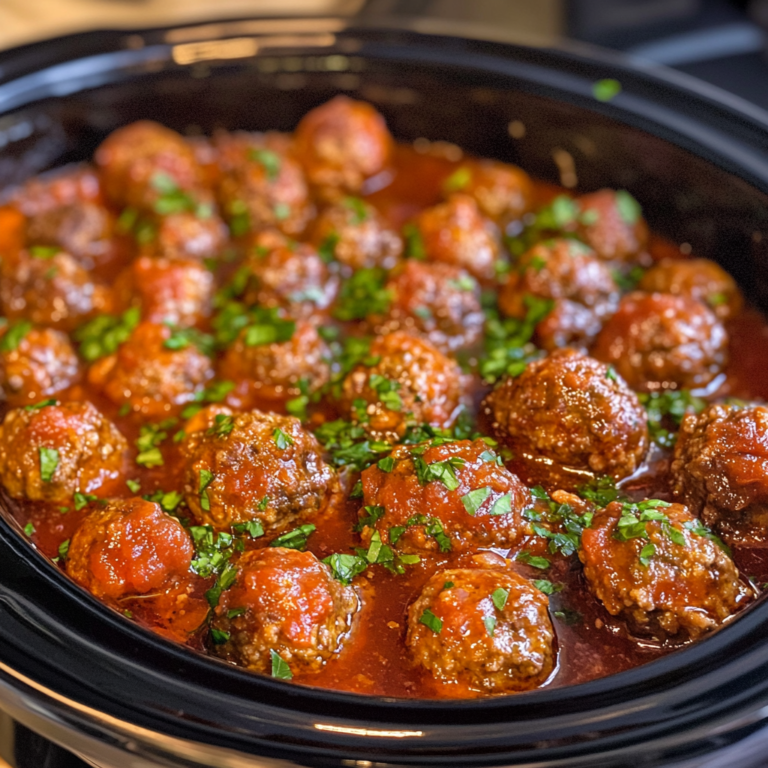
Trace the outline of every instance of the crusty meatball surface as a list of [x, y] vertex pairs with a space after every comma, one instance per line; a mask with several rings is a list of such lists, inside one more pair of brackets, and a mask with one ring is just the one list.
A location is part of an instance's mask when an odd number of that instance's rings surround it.
[[643, 253], [648, 241], [648, 227], [641, 214], [640, 206], [630, 194], [623, 190], [601, 189], [603, 190], [581, 196], [577, 200], [580, 210], [578, 234], [596, 253], [602, 259], [608, 261], [632, 261]]
[[525, 479], [555, 486], [560, 482], [584, 482], [584, 472], [611, 476], [617, 479], [631, 475], [640, 465], [649, 447], [646, 414], [637, 397], [615, 373], [602, 363], [572, 350], [558, 350], [543, 359], [530, 363], [519, 377], [507, 377], [486, 399], [498, 439], [514, 452], [515, 466]]
[[532, 503], [530, 493], [517, 477], [503, 466], [500, 459], [483, 440], [467, 440], [433, 446], [396, 446], [389, 458], [363, 471], [363, 507], [360, 512], [361, 519], [371, 521], [363, 530], [363, 540], [368, 544], [373, 534], [378, 531], [382, 543], [394, 545], [402, 552], [435, 551], [459, 551], [481, 547], [511, 548], [524, 533], [525, 525], [520, 513]]
[[218, 215], [212, 212], [201, 215], [195, 211], [184, 210], [179, 212], [150, 219], [150, 236], [141, 244], [140, 253], [155, 258], [164, 258], [176, 260], [191, 260], [202, 261], [206, 259], [216, 260], [224, 249], [227, 234], [226, 227]]
[[543, 685], [555, 666], [554, 632], [547, 612], [548, 598], [525, 579], [510, 570], [474, 569], [453, 569], [439, 572], [432, 576], [408, 610], [408, 630], [406, 643], [416, 664], [425, 667], [439, 682], [463, 684], [471, 690], [487, 693], [507, 693], [532, 689]]
[[178, 519], [166, 514], [158, 504], [139, 498], [111, 500], [106, 506], [94, 506], [80, 524], [71, 538], [65, 565], [67, 573], [78, 583], [99, 598], [116, 600], [131, 595], [142, 595], [159, 590], [182, 578], [188, 573], [194, 550], [191, 538]]
[[579, 553], [590, 588], [611, 614], [627, 619], [636, 632], [674, 636], [682, 633], [694, 638], [724, 622], [737, 608], [742, 598], [738, 572], [733, 562], [722, 548], [708, 537], [708, 532], [685, 506], [654, 501], [635, 505], [614, 502], [596, 513], [591, 524], [582, 534], [582, 548]]
[[610, 365], [637, 391], [649, 391], [680, 388], [693, 389], [704, 387], [723, 371], [728, 359], [728, 336], [722, 324], [705, 305], [691, 298], [666, 294], [633, 292], [622, 298], [616, 313], [606, 322], [596, 340], [592, 352], [594, 357]]
[[[225, 596], [229, 612], [221, 612], [214, 622], [215, 628], [228, 633], [229, 641], [217, 647], [219, 653], [239, 665], [255, 671], [270, 673], [275, 653], [293, 670], [317, 671], [329, 660], [340, 653], [353, 628], [353, 622], [361, 603], [354, 588], [342, 585], [332, 577], [331, 570], [311, 553], [276, 547], [246, 553], [239, 560], [236, 580]], [[227, 615], [234, 612], [238, 614], [231, 619]]]
[[58, 502], [69, 502], [75, 492], [101, 495], [122, 478], [127, 442], [118, 429], [89, 402], [70, 402], [49, 405], [31, 410], [24, 408], [13, 409], [6, 414], [0, 433], [0, 481], [12, 498]]
[[184, 498], [197, 519], [220, 529], [228, 529], [232, 524], [254, 520], [259, 521], [266, 531], [273, 531], [291, 524], [302, 515], [316, 512], [336, 486], [335, 474], [322, 458], [320, 445], [312, 434], [305, 430], [297, 418], [256, 411], [232, 415], [219, 406], [213, 406], [194, 417], [196, 431], [190, 432], [182, 448], [186, 456]]

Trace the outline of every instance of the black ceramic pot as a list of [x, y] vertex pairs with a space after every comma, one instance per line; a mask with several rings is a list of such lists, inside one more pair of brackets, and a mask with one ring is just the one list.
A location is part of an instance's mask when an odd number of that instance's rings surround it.
[[[605, 186], [628, 188], [642, 203], [652, 228], [725, 265], [755, 304], [768, 305], [768, 116], [717, 91], [675, 75], [570, 50], [529, 48], [441, 35], [350, 26], [334, 19], [232, 23], [136, 34], [92, 33], [11, 51], [0, 57], [0, 181], [13, 184], [46, 169], [87, 158], [108, 131], [138, 118], [151, 117], [183, 132], [208, 132], [217, 127], [291, 130], [306, 111], [340, 91], [376, 104], [399, 140], [427, 139], [451, 141], [472, 152], [518, 163], [533, 175], [590, 190]], [[759, 765], [768, 744], [768, 605], [758, 603], [730, 626], [694, 646], [628, 672], [574, 687], [468, 702], [404, 701], [348, 695], [288, 684], [237, 670], [155, 637], [102, 606], [42, 559], [6, 520], [0, 519], [0, 705], [25, 725], [109, 768], [170, 766], [358, 768], [400, 766], [574, 766]], [[607, 103], [594, 100], [592, 83], [606, 77], [619, 79], [623, 92]]]

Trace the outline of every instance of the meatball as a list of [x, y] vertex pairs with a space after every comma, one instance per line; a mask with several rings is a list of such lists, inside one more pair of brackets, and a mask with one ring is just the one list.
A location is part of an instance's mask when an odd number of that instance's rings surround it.
[[626, 618], [637, 632], [675, 636], [682, 633], [694, 638], [719, 625], [736, 610], [742, 598], [738, 572], [732, 560], [717, 543], [708, 538], [708, 532], [685, 506], [656, 501], [634, 505], [613, 502], [595, 514], [591, 526], [584, 530], [579, 554], [590, 589], [603, 604], [610, 614]]
[[537, 324], [536, 334], [539, 345], [550, 351], [569, 344], [587, 345], [600, 330], [604, 318], [615, 310], [619, 295], [619, 290], [608, 268], [597, 258], [592, 250], [575, 240], [563, 238], [541, 242], [522, 255], [506, 283], [499, 292], [499, 307], [505, 315], [524, 320], [530, 309], [530, 297], [551, 300], [553, 304], [551, 312]]
[[[234, 523], [256, 520], [267, 530], [273, 531], [291, 524], [301, 516], [319, 510], [336, 483], [335, 474], [322, 459], [320, 446], [315, 437], [304, 429], [296, 418], [253, 411], [236, 415], [228, 414], [220, 407], [213, 406], [214, 410], [208, 413], [208, 428], [189, 433], [183, 448], [186, 456], [185, 473], [185, 499], [196, 518], [219, 529], [227, 529]], [[200, 427], [206, 422], [195, 419]]]
[[[381, 439], [392, 440], [402, 436], [409, 424], [427, 424], [440, 428], [447, 428], [457, 415], [462, 402], [464, 378], [459, 365], [427, 342], [400, 331], [376, 338], [370, 348], [369, 359], [358, 364], [344, 379], [342, 387], [341, 408], [366, 427], [371, 434]], [[378, 360], [373, 365], [366, 365], [372, 360]]]
[[728, 539], [751, 538], [761, 543], [768, 539], [768, 408], [761, 406], [739, 408], [723, 405], [712, 405], [699, 415], [690, 414], [683, 419], [672, 464], [672, 485], [675, 495], [708, 525], [715, 527]]
[[463, 684], [471, 690], [489, 693], [505, 693], [536, 688], [545, 682], [555, 666], [554, 632], [549, 618], [547, 597], [519, 575], [509, 570], [481, 569], [456, 569], [439, 572], [431, 577], [409, 609], [406, 643], [415, 662], [428, 670], [439, 682]]
[[708, 308], [696, 300], [683, 296], [634, 292], [622, 299], [616, 312], [605, 324], [595, 342], [592, 352], [595, 358], [611, 364], [633, 389], [640, 391], [683, 388], [692, 389], [704, 387], [722, 372], [728, 360], [728, 336], [722, 324]]
[[[67, 389], [79, 378], [79, 365], [77, 356], [66, 334], [55, 330], [30, 328], [24, 321], [7, 330], [0, 341], [0, 385], [7, 401], [12, 405], [26, 405]], [[27, 328], [26, 332], [20, 339], [16, 338], [19, 330], [23, 331]]]
[[577, 232], [587, 245], [591, 247], [601, 259], [609, 261], [634, 261], [644, 251], [648, 238], [648, 226], [642, 217], [640, 206], [627, 191], [604, 189], [599, 191], [579, 197], [576, 202], [581, 210]]
[[87, 374], [88, 381], [116, 405], [128, 404], [132, 410], [149, 417], [164, 416], [174, 407], [190, 402], [213, 375], [211, 360], [192, 344], [185, 346], [168, 343], [176, 333], [168, 326], [143, 321], [134, 329], [127, 341], [120, 345], [116, 353], [103, 358], [92, 365]]
[[389, 163], [393, 147], [393, 141], [382, 116], [369, 104], [340, 95], [307, 113], [298, 124], [294, 136], [294, 151], [312, 185], [318, 188], [324, 197], [332, 199], [341, 192], [356, 193], [360, 192], [366, 179], [384, 170]]
[[191, 561], [194, 555], [194, 547], [189, 535], [178, 519], [166, 514], [158, 504], [139, 498], [113, 500], [106, 505], [93, 508], [82, 521], [71, 538], [66, 561], [66, 570], [70, 577], [100, 599], [117, 600], [126, 596], [143, 595], [160, 590], [183, 578], [189, 571]]
[[122, 478], [127, 442], [115, 426], [88, 402], [70, 402], [48, 405], [34, 409], [18, 408], [8, 412], [0, 429], [0, 481], [12, 498], [58, 502], [69, 502], [75, 492], [101, 494]]
[[190, 211], [184, 211], [170, 215], [148, 219], [147, 235], [141, 242], [140, 253], [155, 258], [202, 261], [208, 259], [214, 260], [219, 257], [226, 243], [227, 230], [221, 219], [213, 213], [202, 216]]
[[379, 267], [391, 270], [398, 262], [403, 252], [403, 244], [399, 235], [387, 226], [376, 209], [359, 198], [346, 197], [339, 202], [324, 209], [315, 221], [312, 231], [311, 241], [328, 260], [333, 259], [350, 270]]
[[649, 447], [649, 438], [645, 412], [637, 397], [611, 369], [591, 358], [571, 350], [559, 350], [540, 360], [530, 363], [519, 377], [506, 379], [486, 398], [498, 438], [514, 452], [515, 466], [525, 478], [555, 487], [559, 482], [583, 484], [586, 473], [611, 476], [617, 479], [630, 475], [638, 469]]
[[708, 306], [721, 321], [727, 320], [739, 313], [743, 304], [743, 299], [735, 280], [716, 263], [707, 259], [664, 259], [648, 270], [643, 276], [638, 285], [638, 290], [685, 296], [700, 301]]
[[226, 595], [229, 612], [235, 610], [237, 614], [233, 619], [223, 612], [214, 620], [214, 627], [227, 633], [228, 641], [216, 648], [218, 652], [239, 665], [258, 672], [270, 673], [275, 653], [294, 671], [316, 672], [330, 659], [338, 656], [353, 627], [353, 622], [361, 603], [354, 588], [342, 585], [332, 577], [331, 570], [311, 553], [282, 548], [268, 548], [244, 554], [239, 561], [236, 580]]
[[387, 315], [371, 317], [374, 330], [379, 334], [400, 330], [404, 330], [424, 338], [443, 352], [451, 352], [471, 346], [481, 339], [485, 319], [480, 302], [480, 288], [476, 281], [465, 271], [452, 265], [439, 263], [427, 263], [410, 260], [405, 262], [402, 269], [388, 281], [385, 287], [394, 298]]
[[[364, 507], [360, 515], [366, 523], [362, 537], [367, 544], [377, 531], [382, 542], [393, 545], [403, 552], [464, 550], [485, 547], [511, 548], [525, 531], [521, 512], [532, 503], [530, 493], [517, 477], [504, 467], [500, 460], [484, 441], [467, 440], [433, 446], [396, 446], [389, 458], [365, 470], [362, 475]], [[371, 516], [371, 508], [381, 510], [383, 514]]]

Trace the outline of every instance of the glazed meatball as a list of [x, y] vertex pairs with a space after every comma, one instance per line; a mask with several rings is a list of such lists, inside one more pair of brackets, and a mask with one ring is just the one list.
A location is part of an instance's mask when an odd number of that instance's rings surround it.
[[[378, 532], [383, 543], [392, 545], [404, 552], [465, 550], [480, 547], [511, 548], [525, 531], [521, 512], [532, 503], [530, 493], [515, 475], [505, 468], [498, 457], [482, 439], [472, 441], [466, 440], [434, 446], [397, 446], [391, 453], [392, 465], [372, 465], [362, 473], [364, 507], [361, 511], [361, 519], [370, 521], [363, 530], [363, 540], [368, 544], [374, 532]], [[371, 519], [371, 508], [380, 509], [382, 514]]]
[[425, 668], [440, 682], [462, 684], [471, 690], [487, 693], [506, 693], [536, 688], [545, 682], [555, 666], [554, 632], [548, 615], [548, 598], [525, 579], [510, 570], [474, 569], [455, 569], [439, 572], [432, 576], [408, 611], [408, 630], [406, 642], [415, 662]]
[[103, 358], [92, 365], [87, 374], [88, 382], [116, 405], [128, 404], [132, 410], [149, 417], [164, 416], [175, 407], [190, 402], [213, 375], [211, 360], [192, 344], [183, 347], [169, 348], [168, 342], [175, 334], [169, 326], [146, 322], [142, 322], [134, 329], [127, 341], [120, 345], [116, 353]]
[[225, 248], [227, 231], [223, 221], [215, 214], [200, 216], [193, 212], [185, 211], [149, 220], [151, 236], [141, 245], [140, 250], [142, 254], [156, 258], [203, 261], [207, 259], [216, 260]]
[[640, 206], [627, 191], [604, 189], [597, 192], [581, 196], [576, 201], [580, 209], [579, 223], [577, 231], [586, 244], [590, 246], [600, 258], [609, 261], [633, 261], [643, 253], [648, 240], [648, 226], [642, 217]]
[[451, 352], [471, 346], [481, 339], [485, 319], [480, 302], [480, 288], [476, 281], [465, 271], [452, 265], [407, 260], [402, 269], [388, 281], [385, 287], [391, 293], [393, 300], [387, 315], [369, 318], [374, 329], [377, 334], [403, 330], [424, 338], [443, 352]]
[[301, 382], [306, 391], [316, 391], [330, 379], [330, 351], [313, 325], [304, 320], [296, 324], [296, 329], [289, 341], [254, 345], [248, 343], [248, 329], [243, 330], [225, 354], [220, 367], [221, 377], [235, 381], [249, 380], [255, 392], [266, 398], [280, 398], [299, 395]]
[[[256, 520], [267, 530], [273, 531], [291, 524], [302, 515], [314, 512], [321, 508], [328, 494], [335, 489], [335, 475], [322, 459], [320, 446], [314, 436], [303, 429], [298, 419], [255, 411], [234, 415], [217, 406], [202, 414], [207, 417], [208, 427], [189, 433], [183, 448], [187, 458], [185, 466], [185, 499], [196, 518], [219, 529], [227, 529], [234, 523]], [[205, 423], [197, 415], [196, 422], [201, 428]]]
[[101, 494], [122, 478], [124, 459], [127, 443], [116, 427], [88, 402], [70, 402], [49, 405], [31, 410], [19, 408], [8, 412], [0, 429], [0, 481], [12, 498], [58, 502], [69, 502], [75, 492]]
[[372, 365], [358, 364], [343, 380], [341, 408], [356, 421], [364, 425], [371, 434], [381, 439], [392, 440], [402, 436], [409, 424], [427, 424], [440, 428], [449, 427], [458, 412], [462, 401], [464, 377], [457, 363], [444, 355], [436, 348], [427, 342], [400, 331], [376, 338], [370, 348], [369, 358], [379, 361]]
[[738, 572], [732, 560], [684, 506], [655, 501], [632, 505], [613, 502], [595, 514], [591, 526], [584, 530], [579, 554], [591, 590], [611, 614], [628, 620], [632, 629], [638, 632], [673, 636], [682, 633], [694, 638], [719, 625], [736, 610], [742, 598]]
[[591, 358], [571, 350], [559, 350], [540, 360], [530, 363], [519, 377], [506, 379], [486, 398], [498, 438], [514, 452], [515, 464], [524, 478], [555, 486], [560, 482], [583, 483], [585, 473], [611, 476], [617, 479], [630, 475], [638, 469], [649, 447], [649, 439], [645, 412], [636, 395], [606, 366]]
[[316, 672], [330, 659], [338, 656], [353, 627], [353, 622], [361, 603], [354, 588], [342, 585], [332, 577], [331, 570], [311, 553], [282, 548], [267, 548], [244, 554], [239, 561], [236, 580], [226, 595], [229, 611], [236, 610], [240, 614], [230, 619], [223, 613], [214, 620], [215, 627], [228, 633], [229, 641], [216, 649], [220, 654], [240, 665], [254, 671], [268, 673], [272, 668], [273, 654], [277, 654], [293, 671]]
[[479, 280], [487, 283], [494, 278], [496, 261], [500, 253], [500, 247], [496, 230], [482, 215], [474, 199], [466, 195], [456, 193], [446, 202], [425, 210], [415, 218], [415, 225], [420, 235], [428, 260], [447, 263], [463, 268]]
[[704, 387], [722, 372], [728, 360], [728, 336], [722, 324], [708, 308], [696, 300], [683, 296], [634, 292], [622, 299], [616, 312], [605, 324], [597, 338], [592, 353], [595, 358], [611, 364], [633, 389], [640, 391], [651, 391], [659, 389], [694, 389]]
[[638, 290], [685, 296], [699, 301], [707, 305], [721, 321], [727, 320], [739, 313], [743, 304], [743, 298], [733, 278], [716, 263], [707, 259], [664, 259], [648, 270], [643, 276], [638, 285]]
[[67, 389], [79, 378], [79, 365], [77, 356], [66, 335], [56, 330], [29, 328], [20, 339], [11, 338], [27, 327], [23, 322], [7, 329], [0, 341], [0, 385], [6, 400], [12, 405], [27, 405]]
[[99, 598], [115, 600], [132, 595], [143, 595], [160, 590], [181, 579], [188, 573], [194, 553], [194, 547], [189, 535], [178, 519], [166, 514], [158, 504], [139, 498], [111, 500], [106, 506], [95, 506], [83, 520], [71, 538], [66, 560], [66, 572], [78, 583]]
[[393, 148], [393, 141], [382, 116], [369, 104], [353, 100], [341, 95], [307, 113], [299, 123], [294, 135], [294, 146], [295, 154], [312, 185], [319, 188], [324, 197], [332, 199], [341, 192], [359, 193], [366, 179], [384, 170], [388, 165]]
[[600, 330], [604, 318], [615, 310], [619, 295], [619, 290], [608, 268], [597, 258], [592, 250], [575, 240], [564, 238], [545, 241], [538, 244], [521, 256], [509, 278], [499, 292], [499, 307], [506, 316], [524, 320], [529, 311], [531, 297], [553, 301], [552, 311], [537, 324], [536, 335], [539, 346], [551, 351], [563, 346], [588, 344]]
[[315, 221], [312, 231], [311, 241], [326, 258], [335, 260], [350, 270], [379, 267], [391, 270], [398, 262], [403, 252], [403, 244], [399, 235], [387, 226], [378, 212], [373, 206], [356, 197], [346, 197], [339, 202], [324, 209]]
[[761, 406], [739, 408], [723, 405], [713, 405], [697, 416], [692, 414], [685, 417], [679, 433], [672, 465], [672, 483], [674, 494], [708, 525], [715, 527], [728, 539], [750, 538], [762, 543], [768, 539], [768, 408]]

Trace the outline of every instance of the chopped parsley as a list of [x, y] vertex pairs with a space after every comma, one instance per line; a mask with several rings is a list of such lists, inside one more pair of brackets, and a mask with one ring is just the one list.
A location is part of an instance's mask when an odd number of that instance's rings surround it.
[[73, 334], [74, 340], [80, 343], [79, 350], [82, 357], [89, 363], [116, 352], [119, 346], [127, 340], [140, 321], [140, 308], [132, 307], [120, 315], [103, 314], [94, 318], [78, 328]]
[[48, 483], [52, 480], [59, 463], [60, 455], [58, 450], [51, 448], [40, 446], [38, 450], [39, 452], [39, 464], [41, 477], [42, 481]]
[[535, 556], [524, 550], [517, 555], [515, 559], [517, 561], [542, 570], [548, 569], [551, 563], [547, 558], [539, 556]]
[[417, 478], [421, 485], [425, 485], [433, 481], [439, 481], [446, 487], [448, 491], [455, 491], [459, 486], [459, 481], [456, 474], [456, 470], [461, 468], [467, 463], [464, 459], [458, 456], [454, 456], [442, 461], [433, 462], [428, 465], [420, 455], [413, 455], [414, 466]]
[[497, 610], [502, 611], [506, 605], [509, 595], [509, 591], [503, 588], [498, 588], [492, 593], [491, 598], [493, 603]]
[[61, 560], [66, 560], [69, 551], [70, 543], [70, 539], [67, 539], [60, 544], [58, 548], [58, 554]]
[[616, 207], [622, 220], [630, 226], [634, 226], [640, 218], [642, 210], [640, 204], [630, 193], [625, 190], [618, 190], [615, 194]]
[[615, 480], [609, 476], [602, 476], [593, 480], [586, 484], [578, 488], [577, 492], [580, 497], [591, 502], [598, 507], [603, 508], [613, 501], [626, 501], [629, 499], [616, 487]]
[[384, 269], [377, 267], [373, 268], [365, 268], [358, 270], [348, 279], [342, 285], [333, 315], [337, 320], [348, 321], [363, 319], [372, 314], [385, 314], [389, 309], [393, 296], [393, 291], [385, 286], [387, 275]]
[[487, 487], [483, 487], [469, 492], [460, 498], [464, 507], [468, 514], [474, 516], [479, 509], [492, 493], [491, 489]]
[[274, 182], [278, 177], [280, 173], [282, 162], [281, 157], [275, 152], [271, 150], [263, 148], [253, 148], [249, 150], [249, 158], [257, 163], [262, 167], [269, 182]]
[[32, 522], [28, 522], [23, 529], [26, 536], [30, 537], [36, 532], [36, 528]]
[[443, 189], [444, 193], [448, 194], [462, 190], [472, 181], [472, 174], [471, 169], [467, 166], [461, 166], [447, 177], [443, 184]]
[[285, 450], [290, 445], [294, 445], [294, 439], [281, 429], [276, 427], [273, 431], [273, 440], [278, 450]]
[[230, 381], [219, 381], [208, 385], [205, 389], [196, 393], [193, 398], [193, 403], [189, 405], [182, 411], [181, 415], [183, 419], [189, 419], [201, 410], [207, 404], [223, 402], [231, 391], [235, 388], [235, 384]]
[[54, 398], [49, 398], [38, 403], [25, 406], [25, 411], [30, 411], [39, 410], [45, 407], [58, 404], [58, 400]]
[[14, 323], [8, 326], [0, 341], [0, 351], [5, 352], [11, 352], [16, 350], [24, 338], [32, 328], [32, 323], [26, 320], [22, 320]]
[[141, 488], [141, 484], [139, 480], [129, 479], [126, 481], [126, 485], [132, 493], [137, 494]]
[[583, 617], [579, 612], [568, 608], [565, 608], [560, 610], [554, 611], [553, 615], [557, 619], [568, 626], [572, 626], [581, 623]]
[[437, 617], [431, 610], [425, 609], [419, 619], [419, 623], [424, 625], [437, 635], [442, 631], [443, 624], [442, 620]]
[[637, 394], [641, 403], [645, 406], [648, 416], [648, 427], [651, 438], [661, 447], [670, 448], [674, 446], [677, 438], [676, 433], [686, 413], [700, 413], [706, 406], [706, 401], [693, 395], [687, 390], [679, 390]]
[[511, 507], [512, 501], [511, 494], [504, 494], [497, 499], [492, 506], [489, 513], [492, 516], [498, 516], [508, 514], [511, 512]]
[[162, 216], [186, 212], [192, 212], [199, 218], [209, 218], [213, 212], [209, 204], [197, 202], [192, 195], [182, 190], [174, 178], [163, 171], [159, 171], [152, 175], [150, 182], [158, 195], [153, 207], [155, 213]]
[[369, 438], [364, 428], [342, 419], [322, 424], [316, 431], [315, 435], [329, 453], [333, 464], [338, 467], [343, 466], [348, 466], [356, 470], [361, 471], [377, 461], [382, 453], [389, 453], [393, 447], [388, 443], [383, 441], [374, 441]]
[[330, 233], [323, 239], [318, 248], [318, 254], [324, 263], [329, 264], [336, 260], [336, 248], [340, 241], [340, 235], [334, 231]]
[[207, 434], [218, 437], [222, 437], [231, 433], [235, 426], [234, 417], [227, 414], [220, 413], [215, 415], [213, 426], [206, 430]]
[[438, 518], [421, 514], [417, 514], [408, 519], [404, 526], [395, 526], [389, 529], [389, 539], [392, 545], [396, 545], [399, 540], [408, 528], [415, 526], [424, 526], [426, 534], [434, 539], [438, 545], [440, 552], [445, 553], [450, 552], [452, 548], [451, 539], [445, 532], [442, 523]]
[[162, 442], [168, 437], [168, 430], [177, 423], [177, 418], [170, 418], [156, 424], [145, 424], [141, 426], [139, 436], [135, 442], [138, 452], [135, 460], [137, 464], [149, 468], [164, 465], [164, 459], [159, 447]]
[[201, 469], [199, 475], [199, 486], [198, 490], [200, 499], [200, 506], [205, 511], [210, 511], [210, 499], [207, 490], [215, 478], [214, 473], [206, 469]]
[[368, 209], [365, 202], [358, 197], [349, 196], [342, 199], [342, 204], [351, 214], [351, 223], [354, 225], [359, 225], [365, 222], [369, 217]]
[[281, 547], [303, 551], [306, 547], [309, 536], [317, 529], [313, 524], [304, 524], [274, 539], [270, 544], [271, 547]]
[[287, 662], [273, 649], [270, 650], [271, 664], [271, 675], [275, 678], [285, 680], [292, 680], [293, 674]]
[[697, 519], [683, 523], [683, 527], [696, 535], [703, 537], [713, 542], [723, 551], [730, 556], [731, 552], [730, 548], [716, 535], [698, 519]]
[[179, 492], [175, 491], [166, 492], [158, 490], [153, 493], [142, 496], [145, 500], [159, 504], [164, 511], [168, 513], [174, 513], [181, 502], [183, 497]]
[[230, 638], [230, 634], [226, 631], [220, 630], [214, 627], [211, 627], [210, 632], [211, 638], [214, 644], [220, 645], [224, 644], [228, 642]]
[[408, 259], [412, 259], [420, 261], [424, 261], [427, 255], [422, 235], [417, 225], [410, 223], [406, 223], [402, 229], [402, 233], [404, 240], [404, 257]]
[[215, 347], [215, 342], [213, 336], [202, 332], [195, 328], [180, 328], [176, 327], [171, 323], [165, 323], [171, 332], [169, 337], [163, 343], [163, 348], [175, 351], [185, 349], [193, 344], [201, 353], [210, 356], [214, 353]]
[[486, 616], [483, 618], [483, 622], [489, 637], [493, 637], [497, 622], [496, 616]]
[[63, 250], [58, 246], [46, 246], [36, 245], [30, 247], [29, 250], [30, 255], [38, 259], [47, 260], [52, 258]]
[[377, 467], [382, 471], [386, 473], [390, 473], [394, 468], [395, 464], [395, 459], [390, 456], [380, 459], [377, 463]]
[[73, 496], [73, 501], [75, 510], [78, 511], [82, 509], [90, 503], [95, 502], [99, 500], [97, 496], [92, 494], [86, 494], [79, 492], [75, 492]]
[[329, 566], [334, 578], [344, 585], [349, 585], [356, 576], [364, 571], [368, 566], [368, 560], [358, 555], [336, 553], [325, 558], [321, 561]]
[[532, 582], [537, 589], [543, 593], [549, 596], [563, 590], [563, 584], [555, 583], [545, 579], [536, 579]]

